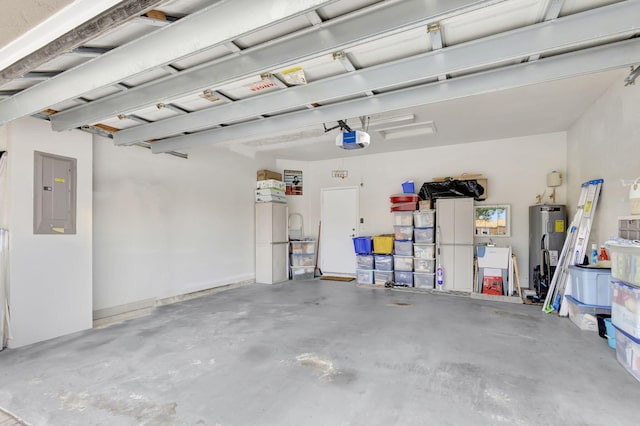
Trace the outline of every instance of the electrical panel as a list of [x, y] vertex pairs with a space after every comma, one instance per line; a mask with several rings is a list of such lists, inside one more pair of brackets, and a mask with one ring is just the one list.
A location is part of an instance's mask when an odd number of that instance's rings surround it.
[[76, 167], [77, 159], [35, 151], [34, 156], [34, 234], [76, 234]]

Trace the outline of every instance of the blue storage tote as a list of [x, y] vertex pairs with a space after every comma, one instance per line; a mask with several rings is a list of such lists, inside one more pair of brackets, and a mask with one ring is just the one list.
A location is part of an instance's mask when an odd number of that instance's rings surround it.
[[394, 225], [401, 226], [413, 226], [413, 212], [411, 211], [395, 211], [394, 213], [393, 211], [394, 219]]
[[418, 288], [429, 289], [433, 289], [435, 280], [435, 273], [430, 273], [414, 272], [413, 279], [414, 283], [414, 287]]
[[397, 271], [413, 271], [413, 257], [411, 256], [400, 256], [396, 255], [395, 257], [394, 255], [394, 269]]
[[414, 212], [414, 226], [422, 228], [429, 227], [434, 227], [435, 223], [435, 210], [421, 210]]
[[360, 284], [365, 284], [372, 285], [374, 282], [374, 271], [372, 270], [365, 270], [359, 269], [356, 271], [356, 275], [357, 283]]
[[585, 304], [578, 301], [569, 294], [565, 298], [568, 304], [569, 317], [580, 329], [598, 332], [597, 314], [611, 314], [611, 306], [602, 306]]
[[371, 237], [354, 237], [353, 240], [355, 252], [357, 254], [371, 254], [373, 251], [373, 246]]
[[387, 271], [391, 271], [394, 269], [394, 265], [393, 261], [394, 259], [392, 255], [383, 255], [375, 254], [374, 257], [374, 266], [376, 270]]
[[611, 305], [611, 268], [601, 268], [589, 267], [578, 265], [569, 265], [569, 272], [571, 277], [572, 295], [575, 299], [582, 303], [590, 305], [607, 306]]
[[396, 225], [394, 226], [395, 236], [395, 240], [401, 240], [405, 241], [414, 239], [413, 238], [413, 226], [400, 226]]
[[414, 181], [406, 181], [402, 183], [403, 193], [408, 194], [414, 194], [415, 192], [415, 188]]
[[616, 331], [615, 334], [616, 356], [619, 363], [632, 375], [638, 380], [640, 381], [640, 340], [634, 338], [616, 326], [614, 325]]
[[618, 281], [611, 282], [612, 292], [612, 306], [611, 319], [614, 326], [636, 339], [640, 339], [640, 288]]
[[394, 270], [395, 279], [395, 283], [402, 284], [406, 284], [410, 286], [413, 286], [413, 272], [409, 271], [400, 271], [396, 270], [395, 272]]
[[431, 259], [435, 258], [435, 244], [414, 244], [414, 257], [419, 258], [427, 259]]
[[434, 227], [420, 228], [416, 227], [414, 230], [414, 239], [415, 243], [420, 244], [429, 244], [434, 243]]
[[374, 273], [374, 284], [379, 285], [383, 285], [387, 283], [388, 282], [393, 282], [394, 276], [394, 275], [393, 271], [385, 271], [375, 270]]
[[435, 259], [414, 258], [414, 272], [431, 273], [435, 273]]
[[370, 254], [366, 254], [368, 255], [356, 255], [357, 267], [357, 269], [368, 270], [370, 270], [374, 269], [374, 256]]
[[413, 242], [409, 240], [410, 241], [403, 241], [395, 240], [394, 243], [394, 252], [396, 255], [403, 256], [413, 256]]

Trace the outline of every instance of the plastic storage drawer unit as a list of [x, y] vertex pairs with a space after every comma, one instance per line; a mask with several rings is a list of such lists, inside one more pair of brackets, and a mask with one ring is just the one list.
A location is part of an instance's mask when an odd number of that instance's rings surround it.
[[426, 259], [431, 259], [435, 258], [435, 244], [414, 244], [414, 257]]
[[402, 240], [404, 241], [413, 239], [413, 226], [394, 226], [395, 236], [395, 240]]
[[374, 257], [374, 266], [376, 270], [387, 271], [392, 271], [394, 268], [394, 259], [392, 255], [380, 255], [376, 254]]
[[414, 287], [419, 288], [427, 289], [431, 289], [434, 287], [435, 277], [435, 273], [428, 273], [414, 272]]
[[613, 325], [622, 330], [636, 339], [640, 339], [640, 288], [631, 286], [625, 283], [614, 281], [612, 284], [612, 321]]
[[394, 225], [401, 226], [413, 226], [413, 212], [411, 211], [397, 211], [393, 213], [394, 217]]
[[435, 259], [414, 258], [414, 272], [435, 273]]
[[293, 254], [311, 254], [315, 253], [315, 241], [308, 240], [310, 241], [290, 241], [291, 246], [291, 250]]
[[395, 257], [394, 255], [394, 269], [397, 271], [413, 271], [413, 257], [409, 256], [400, 256], [396, 255]]
[[399, 271], [397, 269], [394, 273], [395, 277], [395, 283], [400, 284], [404, 284], [409, 286], [413, 286], [413, 272], [409, 271]]
[[375, 270], [374, 273], [374, 283], [377, 285], [383, 285], [387, 283], [388, 282], [393, 282], [394, 276], [394, 275], [393, 271], [383, 271]]
[[401, 256], [413, 256], [413, 242], [411, 241], [399, 241], [395, 240], [394, 243], [395, 250], [394, 251], [395, 254]]
[[632, 375], [638, 380], [640, 381], [640, 340], [635, 339], [614, 325], [616, 337], [615, 339], [616, 343], [616, 356], [619, 363]]
[[374, 256], [372, 255], [357, 255], [356, 257], [357, 265], [357, 269], [370, 270], [374, 269]]
[[372, 285], [374, 282], [374, 271], [372, 270], [366, 270], [358, 269], [356, 272], [357, 283], [360, 284], [365, 284]]
[[435, 221], [435, 210], [422, 210], [414, 212], [414, 226], [419, 228], [434, 227]]
[[582, 303], [590, 305], [607, 306], [611, 306], [611, 269], [607, 268], [602, 268], [588, 267], [576, 265], [569, 265], [569, 272], [571, 277], [572, 295], [575, 299]]
[[292, 266], [291, 268], [293, 280], [299, 280], [314, 279], [314, 270], [315, 270], [314, 266], [306, 266], [294, 267]]
[[315, 262], [315, 254], [291, 254], [290, 258], [292, 267], [305, 266], [314, 266]]
[[597, 319], [596, 314], [610, 314], [612, 309], [608, 306], [602, 306], [583, 304], [568, 294], [566, 298], [568, 305], [569, 316], [572, 322], [577, 325], [580, 329], [597, 332], [598, 330]]
[[622, 241], [610, 242], [607, 244], [609, 249], [611, 261], [611, 272], [612, 278], [632, 284], [636, 286], [640, 286], [640, 245], [631, 241], [620, 240]]
[[415, 243], [420, 244], [429, 244], [434, 243], [434, 227], [424, 228], [419, 228], [415, 227], [414, 230], [414, 239]]

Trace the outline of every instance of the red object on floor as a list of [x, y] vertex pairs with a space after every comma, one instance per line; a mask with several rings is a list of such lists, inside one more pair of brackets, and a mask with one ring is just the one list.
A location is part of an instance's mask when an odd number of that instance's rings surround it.
[[485, 294], [496, 295], [503, 295], [503, 288], [502, 277], [494, 276], [483, 276], [483, 288], [482, 292]]

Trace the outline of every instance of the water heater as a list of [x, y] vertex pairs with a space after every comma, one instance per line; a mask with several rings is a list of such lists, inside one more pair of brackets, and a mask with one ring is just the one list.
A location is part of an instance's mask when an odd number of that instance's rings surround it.
[[566, 217], [566, 207], [563, 205], [553, 205], [542, 204], [538, 205], [530, 206], [529, 211], [529, 287], [534, 289], [535, 270], [542, 271], [545, 266], [550, 268], [548, 280], [550, 282], [553, 273], [564, 244], [567, 230]]

